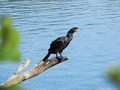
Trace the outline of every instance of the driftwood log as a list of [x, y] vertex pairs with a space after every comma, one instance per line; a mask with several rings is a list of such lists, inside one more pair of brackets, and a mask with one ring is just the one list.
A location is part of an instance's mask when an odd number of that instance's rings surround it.
[[64, 57], [62, 58], [52, 58], [48, 60], [45, 62], [41, 60], [30, 69], [24, 72], [22, 72], [23, 69], [28, 66], [31, 61], [31, 59], [29, 58], [26, 59], [24, 63], [20, 65], [16, 71], [15, 71], [11, 77], [10, 77], [4, 82], [0, 84], [0, 87], [8, 87], [16, 85], [24, 81], [37, 75], [41, 73], [47, 69], [51, 67], [60, 63], [69, 59], [68, 57]]

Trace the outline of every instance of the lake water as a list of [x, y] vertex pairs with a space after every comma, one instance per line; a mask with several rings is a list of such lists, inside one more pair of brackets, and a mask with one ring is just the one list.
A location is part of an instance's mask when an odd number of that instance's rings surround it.
[[[32, 66], [45, 56], [49, 47], [50, 43], [55, 39], [60, 36], [64, 36], [69, 29], [75, 26], [82, 28], [82, 30], [74, 34], [74, 38], [68, 47], [63, 51], [63, 56], [67, 56], [71, 58], [71, 59], [67, 61], [53, 67], [49, 69], [43, 73], [20, 84], [26, 88], [32, 90], [116, 90], [116, 88], [107, 80], [105, 71], [106, 73], [107, 66], [113, 62], [120, 62], [120, 0], [25, 0], [27, 1], [21, 0], [9, 0], [11, 1], [4, 0], [0, 0], [0, 16], [4, 14], [8, 14], [12, 17], [14, 24], [20, 32], [21, 36], [20, 47], [22, 55], [21, 61], [18, 63], [2, 63], [0, 66], [1, 70], [0, 71], [0, 82], [2, 82], [8, 78], [24, 60], [24, 59], [28, 57], [32, 58], [32, 61], [28, 68]], [[52, 58], [56, 55], [51, 55]]]

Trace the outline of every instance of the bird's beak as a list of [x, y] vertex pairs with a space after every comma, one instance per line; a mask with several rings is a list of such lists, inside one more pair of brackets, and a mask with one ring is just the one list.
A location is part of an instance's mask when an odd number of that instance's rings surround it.
[[75, 32], [77, 32], [81, 29], [76, 29]]

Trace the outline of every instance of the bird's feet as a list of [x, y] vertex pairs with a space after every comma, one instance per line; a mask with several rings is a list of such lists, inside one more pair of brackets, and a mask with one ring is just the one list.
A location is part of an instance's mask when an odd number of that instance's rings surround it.
[[61, 57], [55, 57], [57, 58], [59, 63], [63, 60], [62, 59]]

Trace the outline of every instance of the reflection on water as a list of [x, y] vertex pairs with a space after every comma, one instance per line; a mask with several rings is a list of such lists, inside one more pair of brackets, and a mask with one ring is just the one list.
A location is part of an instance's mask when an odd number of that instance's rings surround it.
[[[105, 90], [115, 90], [115, 88], [104, 78], [105, 74], [105, 66], [111, 62], [120, 60], [120, 55], [119, 57], [120, 49], [119, 37], [120, 35], [120, 1], [118, 0], [74, 0], [69, 1], [65, 0], [41, 0], [37, 1], [31, 0], [11, 0], [7, 1], [2, 0], [4, 1], [0, 1], [0, 16], [7, 13], [12, 17], [15, 25], [19, 30], [21, 34], [21, 39], [20, 46], [22, 54], [22, 62], [26, 57], [31, 57], [33, 60], [30, 66], [35, 64], [37, 62], [47, 54], [47, 50], [51, 41], [60, 36], [66, 35], [66, 33], [71, 27], [76, 26], [84, 29], [74, 35], [74, 39], [68, 47], [64, 52], [63, 55], [71, 57], [71, 60], [63, 63], [52, 68], [46, 71], [42, 74], [36, 77], [26, 81], [21, 84], [28, 88], [35, 90], [39, 90], [39, 88], [42, 90], [80, 90], [90, 90], [94, 89]], [[0, 66], [3, 69], [0, 71], [2, 78], [0, 81], [1, 83], [3, 81], [11, 75], [17, 66], [16, 64], [4, 64]], [[55, 56], [54, 54], [50, 56]], [[4, 66], [7, 68], [3, 68]], [[8, 71], [7, 73], [4, 71]]]

